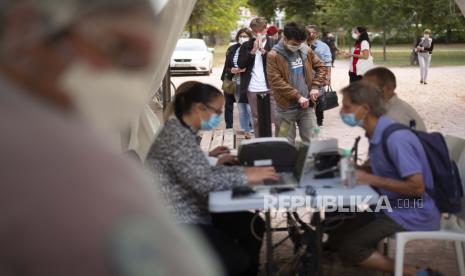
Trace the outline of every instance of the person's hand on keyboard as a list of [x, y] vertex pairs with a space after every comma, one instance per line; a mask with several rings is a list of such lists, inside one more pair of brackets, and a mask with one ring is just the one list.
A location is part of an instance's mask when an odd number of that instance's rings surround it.
[[247, 176], [248, 182], [253, 185], [254, 184], [261, 184], [266, 180], [271, 180], [278, 181], [279, 177], [274, 168], [274, 167], [269, 166], [271, 167], [250, 167], [244, 168], [244, 171]]
[[229, 154], [223, 154], [218, 157], [217, 165], [228, 165], [226, 166], [238, 165], [239, 163], [239, 161], [237, 157], [233, 155]]
[[211, 151], [209, 152], [209, 156], [212, 157], [219, 157], [219, 155], [223, 154], [230, 153], [230, 151], [228, 147], [222, 146], [218, 146], [220, 147], [217, 147]]

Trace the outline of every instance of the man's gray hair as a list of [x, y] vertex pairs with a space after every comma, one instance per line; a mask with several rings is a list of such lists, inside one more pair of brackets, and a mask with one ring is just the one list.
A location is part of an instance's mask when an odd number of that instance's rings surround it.
[[344, 88], [341, 91], [344, 96], [349, 98], [350, 102], [354, 104], [359, 105], [367, 104], [370, 109], [369, 113], [376, 117], [379, 117], [385, 114], [386, 112], [382, 98], [382, 92], [379, 87], [367, 81], [361, 80], [355, 82]]
[[261, 27], [265, 27], [266, 29], [267, 23], [267, 22], [265, 18], [261, 17], [255, 17], [257, 18], [253, 18], [250, 23], [250, 28], [252, 29]]
[[321, 34], [321, 32], [318, 26], [313, 24], [308, 25], [306, 28], [308, 29], [312, 29], [318, 33], [319, 34]]

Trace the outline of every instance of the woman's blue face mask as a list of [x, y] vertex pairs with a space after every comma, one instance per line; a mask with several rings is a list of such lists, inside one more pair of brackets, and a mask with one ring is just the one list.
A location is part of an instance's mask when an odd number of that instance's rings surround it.
[[210, 119], [206, 120], [201, 119], [201, 129], [204, 130], [211, 130], [215, 128], [220, 124], [221, 120], [221, 119], [220, 115], [216, 114], [212, 114], [209, 118]]
[[200, 116], [201, 123], [200, 121], [201, 125], [200, 126], [202, 130], [211, 130], [217, 127], [221, 122], [221, 116], [222, 112], [221, 110], [217, 110], [214, 108], [208, 105], [205, 105], [206, 109], [208, 109], [213, 111], [216, 113], [211, 114], [208, 119], [209, 120], [205, 120], [201, 117]]

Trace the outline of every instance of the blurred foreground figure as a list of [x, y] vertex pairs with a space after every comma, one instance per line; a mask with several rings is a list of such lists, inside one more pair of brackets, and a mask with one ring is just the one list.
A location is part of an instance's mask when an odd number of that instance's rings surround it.
[[164, 203], [155, 195], [142, 172], [100, 139], [100, 134], [125, 128], [147, 101], [147, 89], [158, 62], [156, 32], [166, 15], [160, 16], [166, 9], [167, 1], [132, 0], [0, 0], [0, 271], [0, 275], [75, 276], [221, 275], [209, 261], [210, 257], [198, 239], [174, 229], [165, 216]]

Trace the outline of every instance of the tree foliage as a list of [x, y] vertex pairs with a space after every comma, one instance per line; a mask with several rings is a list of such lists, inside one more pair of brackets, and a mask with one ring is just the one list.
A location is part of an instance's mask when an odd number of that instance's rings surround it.
[[305, 24], [315, 19], [315, 14], [317, 10], [316, 0], [280, 0], [279, 3], [279, 7], [285, 10], [287, 19], [291, 20]]
[[196, 4], [187, 25], [188, 29], [192, 36], [200, 37], [204, 34], [225, 35], [236, 28], [236, 23], [239, 18], [239, 7], [247, 5], [246, 0], [197, 0]]
[[451, 38], [451, 33], [455, 31], [465, 36], [464, 32], [465, 26], [465, 19], [453, 0], [338, 0], [249, 0], [248, 4], [252, 6], [262, 15], [270, 19], [276, 8], [284, 10], [288, 20], [294, 20], [303, 23], [315, 23], [324, 29], [333, 30], [340, 28], [350, 31], [354, 26], [367, 26], [371, 31], [384, 33], [387, 39], [400, 35], [409, 36], [420, 35], [423, 28], [431, 28], [434, 33]]
[[257, 13], [261, 16], [265, 17], [268, 21], [270, 21], [274, 18], [275, 14], [275, 10], [278, 8], [278, 4], [276, 0], [248, 0], [247, 2], [250, 7], [254, 8]]

